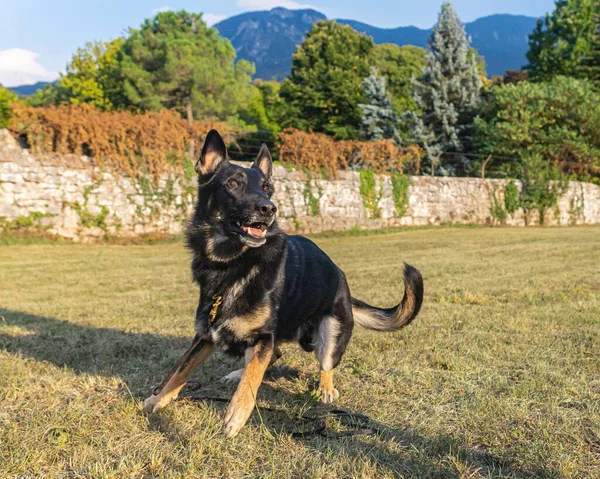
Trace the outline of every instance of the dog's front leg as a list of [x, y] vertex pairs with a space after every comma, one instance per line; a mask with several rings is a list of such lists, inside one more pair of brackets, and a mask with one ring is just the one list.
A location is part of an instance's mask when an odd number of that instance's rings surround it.
[[144, 412], [151, 413], [163, 408], [169, 404], [178, 394], [196, 368], [210, 356], [214, 349], [214, 345], [209, 337], [196, 335], [191, 346], [183, 355], [175, 366], [163, 381], [154, 391], [152, 395], [145, 400], [143, 408]]
[[257, 391], [263, 379], [264, 374], [270, 362], [274, 349], [274, 340], [272, 335], [259, 341], [252, 351], [252, 356], [246, 365], [241, 378], [237, 389], [228, 407], [225, 417], [223, 429], [227, 437], [234, 437], [246, 423], [255, 405]]

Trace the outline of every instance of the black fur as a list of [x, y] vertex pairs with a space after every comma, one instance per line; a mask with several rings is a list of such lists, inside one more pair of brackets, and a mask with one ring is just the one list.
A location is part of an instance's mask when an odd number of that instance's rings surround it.
[[[412, 266], [405, 269], [407, 285], [404, 301], [395, 308], [379, 309], [352, 298], [344, 273], [312, 241], [300, 236], [288, 236], [280, 230], [275, 219], [276, 207], [271, 201], [273, 186], [271, 182], [272, 162], [267, 149], [263, 146], [255, 163], [250, 169], [228, 163], [225, 147], [219, 135], [213, 130], [208, 135], [197, 168], [199, 175], [198, 198], [194, 214], [186, 231], [187, 245], [193, 254], [192, 269], [194, 280], [201, 286], [195, 326], [197, 334], [210, 336], [219, 349], [239, 356], [262, 340], [280, 342], [297, 341], [307, 352], [319, 347], [319, 329], [321, 322], [327, 319], [335, 322], [332, 332], [333, 344], [328, 352], [330, 359], [327, 368], [332, 369], [337, 366], [350, 339], [354, 323], [353, 310], [361, 312], [361, 325], [371, 328], [368, 317], [373, 314], [378, 315], [375, 329], [386, 330], [381, 325], [390, 324], [389, 330], [408, 324], [417, 314], [422, 303], [423, 287], [421, 275]], [[240, 337], [239, 322], [233, 327], [235, 318], [249, 316], [257, 323]], [[215, 296], [224, 298], [211, 325], [210, 314], [215, 306]]]

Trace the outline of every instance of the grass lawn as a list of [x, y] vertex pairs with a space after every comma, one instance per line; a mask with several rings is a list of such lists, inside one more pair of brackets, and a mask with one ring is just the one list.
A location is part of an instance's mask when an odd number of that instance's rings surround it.
[[[220, 432], [225, 403], [180, 399], [158, 414], [145, 416], [140, 403], [162, 379], [191, 341], [197, 291], [190, 278], [188, 254], [181, 243], [131, 246], [106, 245], [38, 244], [0, 247], [0, 478], [58, 477], [165, 477], [379, 478], [384, 477], [600, 477], [600, 228], [446, 229], [417, 230], [369, 236], [331, 236], [314, 238], [346, 272], [354, 296], [385, 307], [400, 300], [402, 260], [422, 270], [426, 293], [423, 311], [411, 326], [397, 333], [385, 334], [357, 329], [335, 378], [341, 396], [337, 405], [345, 410], [368, 415], [382, 432], [373, 436], [297, 439], [289, 435], [300, 415], [322, 410], [312, 392], [317, 384], [317, 359], [291, 345], [284, 347], [284, 357], [268, 373], [259, 394], [259, 408], [237, 438], [228, 441]], [[221, 385], [219, 378], [242, 363], [216, 354], [196, 374], [205, 396], [230, 397], [235, 387]]]

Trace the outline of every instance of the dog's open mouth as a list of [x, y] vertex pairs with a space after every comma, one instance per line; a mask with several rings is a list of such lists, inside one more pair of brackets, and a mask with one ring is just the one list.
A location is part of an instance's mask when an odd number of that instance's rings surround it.
[[241, 225], [241, 229], [249, 236], [259, 239], [265, 238], [267, 233], [267, 225], [264, 223], [257, 222], [259, 223], [243, 224]]

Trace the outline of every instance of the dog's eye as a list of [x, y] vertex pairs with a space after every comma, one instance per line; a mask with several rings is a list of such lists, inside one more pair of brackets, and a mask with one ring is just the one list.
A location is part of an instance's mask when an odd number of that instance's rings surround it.
[[270, 189], [268, 185], [267, 184], [263, 184], [262, 189], [267, 193], [271, 192], [270, 191]]
[[233, 189], [238, 187], [239, 185], [238, 181], [234, 179], [229, 179], [227, 183], [228, 186]]

